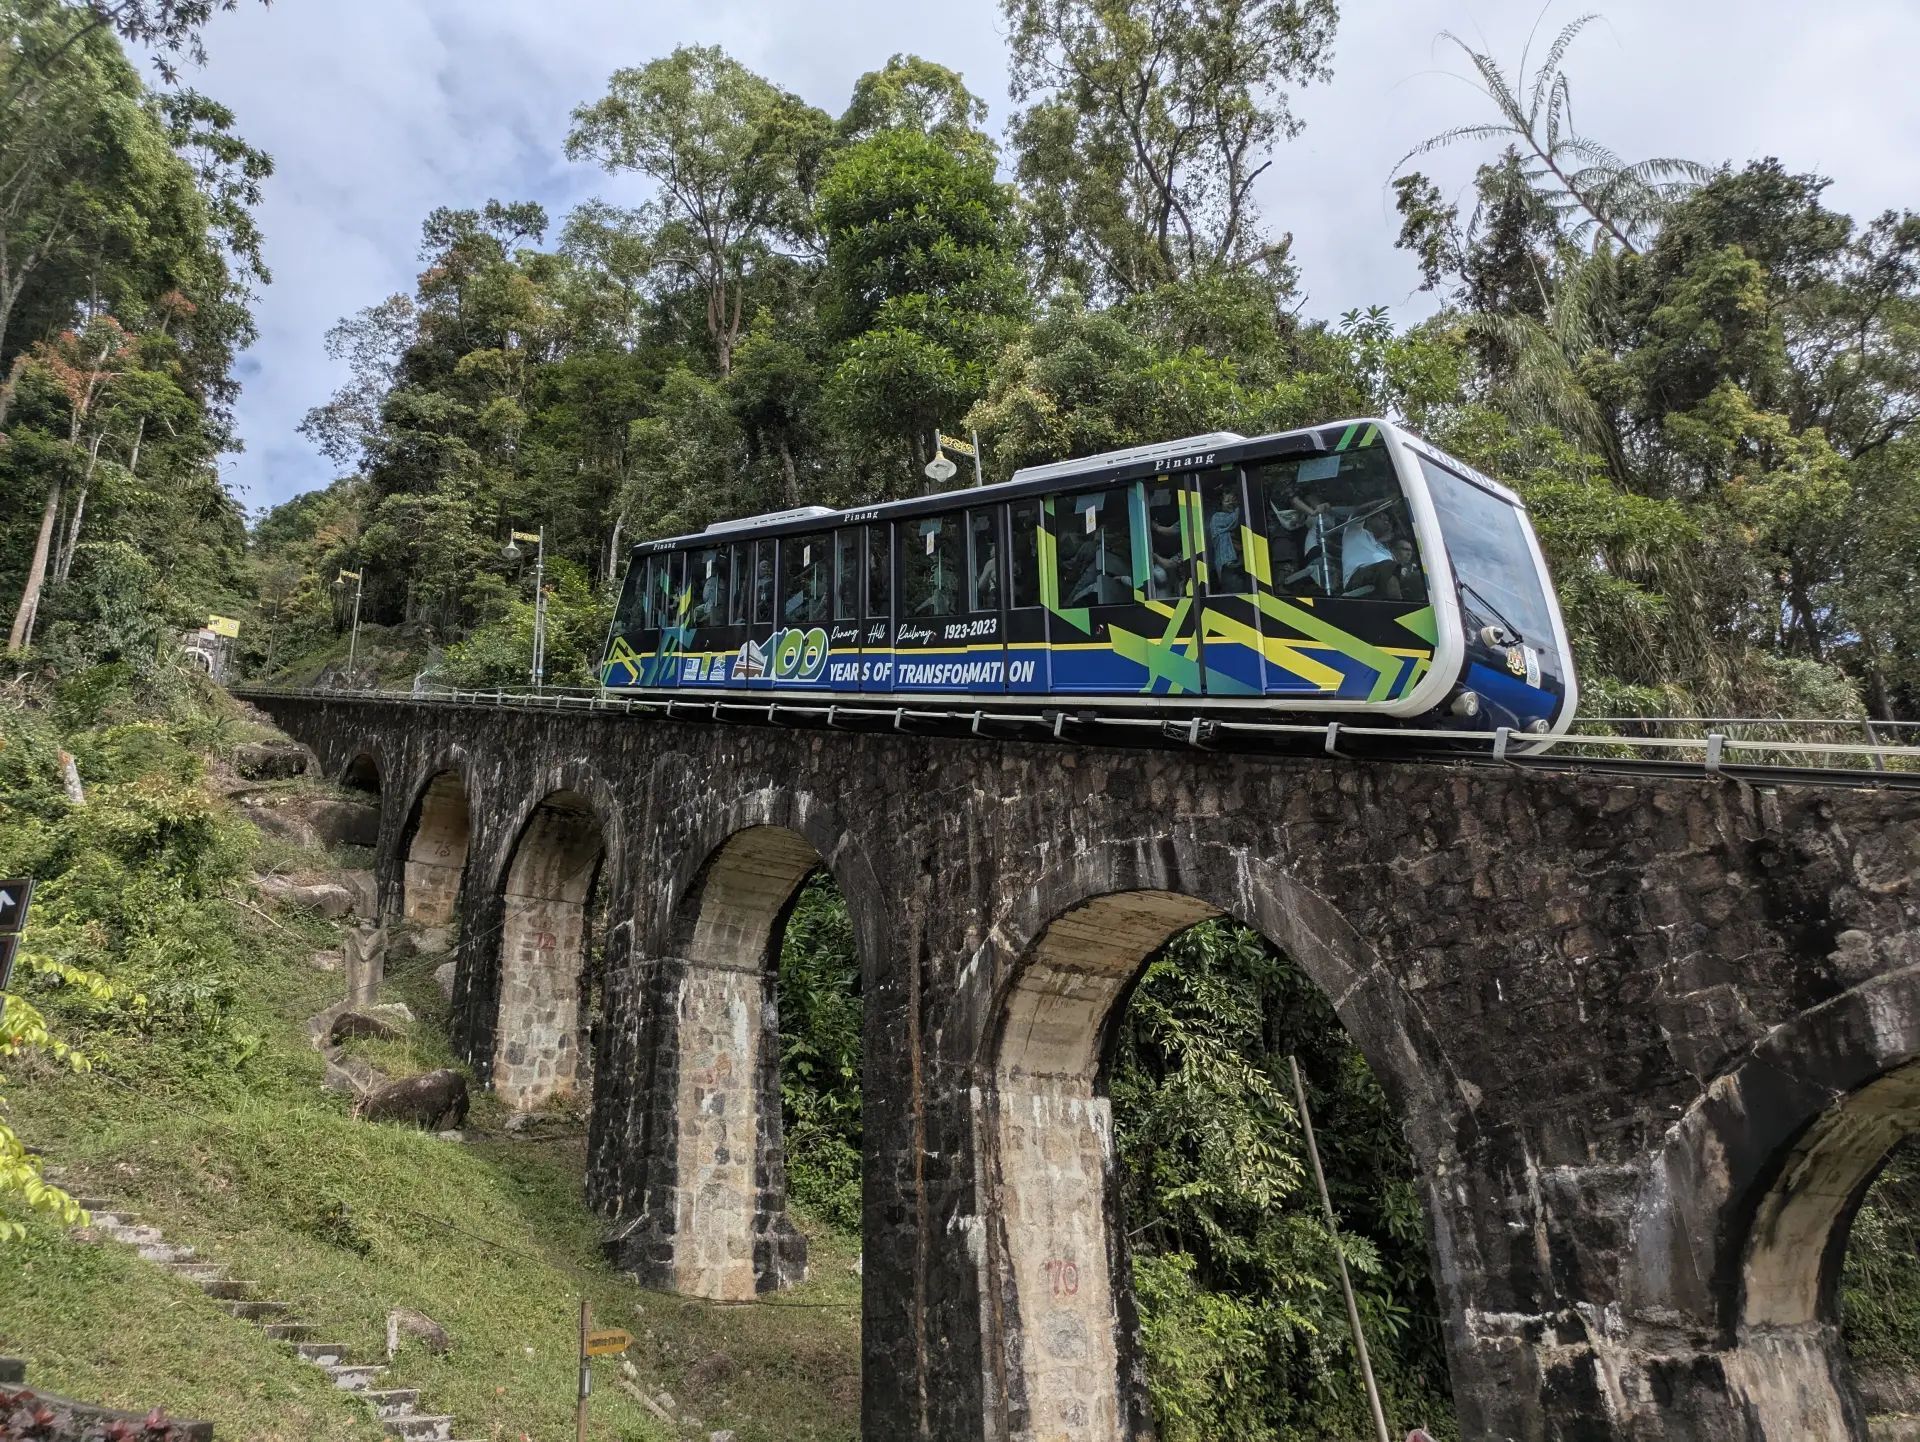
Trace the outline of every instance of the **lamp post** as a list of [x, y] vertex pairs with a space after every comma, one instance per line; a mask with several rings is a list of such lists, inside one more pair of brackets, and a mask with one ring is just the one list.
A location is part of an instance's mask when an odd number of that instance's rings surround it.
[[535, 607], [532, 658], [530, 668], [530, 684], [534, 690], [540, 689], [544, 677], [546, 605], [546, 593], [544, 585], [544, 523], [536, 533], [511, 531], [509, 540], [502, 550], [503, 557], [510, 561], [518, 561], [523, 553], [519, 544], [522, 540], [536, 545]]
[[350, 571], [341, 568], [332, 587], [337, 596], [343, 594], [346, 580], [351, 579], [355, 584], [353, 611], [350, 636], [349, 664], [347, 674], [350, 685], [353, 681], [357, 659], [357, 638], [364, 582], [363, 571]]

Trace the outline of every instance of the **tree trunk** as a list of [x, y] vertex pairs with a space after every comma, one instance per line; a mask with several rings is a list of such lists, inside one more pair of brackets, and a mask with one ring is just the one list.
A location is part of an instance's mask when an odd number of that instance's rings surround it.
[[790, 508], [799, 505], [799, 493], [796, 470], [791, 450], [785, 437], [781, 436], [778, 442], [778, 448], [784, 481], [785, 506]]
[[49, 490], [32, 558], [23, 588], [21, 600], [12, 624], [8, 646], [9, 652], [16, 653], [24, 649], [30, 640], [45, 579], [49, 552], [62, 492], [61, 484], [56, 480]]
[[70, 576], [83, 518], [88, 492], [87, 484], [83, 482], [75, 498], [73, 509], [53, 578], [56, 584], [64, 584]]

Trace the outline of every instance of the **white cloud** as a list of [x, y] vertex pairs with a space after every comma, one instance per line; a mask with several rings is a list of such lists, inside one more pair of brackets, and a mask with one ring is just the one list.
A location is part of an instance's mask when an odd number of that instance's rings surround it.
[[[592, 193], [633, 201], [637, 186], [567, 162], [560, 151], [571, 106], [602, 93], [608, 73], [690, 43], [718, 44], [783, 86], [837, 114], [858, 74], [905, 50], [960, 68], [1002, 125], [1009, 111], [1001, 14], [992, 0], [850, 0], [807, 6], [757, 0], [284, 0], [222, 17], [209, 34], [212, 62], [190, 82], [234, 107], [243, 133], [277, 160], [261, 216], [275, 282], [259, 300], [260, 341], [243, 361], [239, 427], [248, 449], [228, 471], [252, 505], [270, 504], [329, 480], [329, 467], [294, 430], [303, 414], [339, 382], [321, 344], [333, 320], [413, 284], [421, 219], [436, 205], [477, 205], [489, 198], [540, 200], [555, 217]], [[1569, 57], [1580, 124], [1627, 157], [1666, 155], [1739, 163], [1765, 154], [1835, 177], [1829, 203], [1862, 217], [1920, 200], [1920, 94], [1888, 58], [1920, 52], [1920, 11], [1907, 0], [1861, 0], [1817, 9], [1792, 0], [1614, 0]], [[1293, 233], [1310, 315], [1381, 302], [1410, 317], [1429, 307], [1407, 257], [1392, 248], [1398, 227], [1387, 182], [1395, 161], [1423, 137], [1482, 114], [1483, 101], [1458, 79], [1467, 62], [1434, 38], [1448, 28], [1513, 64], [1540, 10], [1537, 0], [1346, 0], [1331, 82], [1299, 99], [1307, 133], [1281, 150], [1259, 196], [1269, 222]], [[1463, 189], [1484, 153], [1465, 148], [1422, 162], [1451, 191]], [[1580, 12], [1576, 0], [1559, 0], [1542, 34]]]

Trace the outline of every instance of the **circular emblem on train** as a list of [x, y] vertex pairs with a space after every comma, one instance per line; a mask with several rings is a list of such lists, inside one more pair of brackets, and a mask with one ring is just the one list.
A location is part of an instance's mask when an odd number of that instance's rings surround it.
[[1528, 670], [1526, 654], [1522, 646], [1516, 645], [1508, 649], [1506, 657], [1507, 667], [1512, 674], [1518, 677], [1524, 677]]

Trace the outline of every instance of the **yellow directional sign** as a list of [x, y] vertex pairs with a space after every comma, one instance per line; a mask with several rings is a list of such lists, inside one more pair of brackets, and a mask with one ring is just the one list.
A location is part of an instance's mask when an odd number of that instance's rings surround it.
[[209, 614], [205, 628], [216, 635], [231, 639], [237, 639], [240, 629], [240, 623], [237, 619], [213, 614]]
[[591, 1357], [620, 1354], [627, 1350], [634, 1340], [630, 1333], [621, 1328], [587, 1333], [585, 1338], [584, 1355]]
[[952, 451], [965, 456], [973, 456], [974, 448], [970, 442], [942, 434], [938, 437], [942, 449]]
[[519, 531], [511, 531], [511, 538], [516, 541], [522, 541], [534, 543], [539, 543], [543, 537], [538, 533], [530, 533]]

